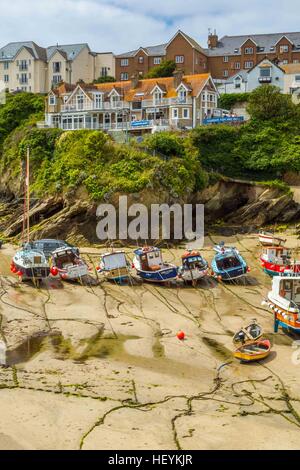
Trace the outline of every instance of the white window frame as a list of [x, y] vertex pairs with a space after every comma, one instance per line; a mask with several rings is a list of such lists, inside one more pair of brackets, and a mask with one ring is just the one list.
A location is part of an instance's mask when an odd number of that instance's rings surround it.
[[123, 58], [125, 59], [121, 59], [121, 64], [120, 62], [121, 67], [124, 67], [129, 65], [129, 59], [127, 58]]
[[101, 93], [95, 93], [94, 96], [95, 109], [102, 109], [103, 105], [103, 94]]
[[56, 104], [56, 96], [52, 94], [50, 96], [49, 94], [48, 102], [49, 106], [55, 106]]
[[279, 47], [280, 53], [288, 53], [289, 51], [289, 46], [287, 45], [280, 45], [280, 49]]
[[247, 47], [244, 49], [244, 53], [248, 55], [253, 55], [254, 51], [254, 48], [252, 47]]
[[9, 63], [10, 62], [6, 61], [4, 63], [4, 70], [9, 70]]
[[236, 70], [240, 70], [241, 66], [241, 63], [239, 62], [235, 62], [235, 68]]
[[128, 79], [128, 73], [126, 72], [122, 72], [120, 78], [121, 81], [127, 81]]
[[[177, 108], [172, 108], [172, 119], [175, 120], [179, 119], [179, 109]], [[176, 117], [175, 115], [176, 113]]]
[[293, 62], [295, 64], [299, 64], [300, 62], [300, 60], [298, 59], [294, 59]]
[[250, 69], [252, 68], [254, 64], [253, 61], [245, 61], [244, 66], [245, 69]]
[[183, 55], [176, 55], [175, 58], [175, 63], [178, 64], [183, 64], [185, 61], [185, 56]]
[[223, 56], [223, 61], [224, 63], [228, 63], [229, 61], [229, 56]]
[[4, 83], [8, 83], [9, 81], [9, 76], [10, 75], [6, 74], [4, 76]]
[[[186, 120], [190, 119], [190, 108], [183, 108], [182, 111], [182, 119], [186, 119]], [[185, 116], [185, 112], [187, 112], [187, 116]]]
[[154, 57], [153, 63], [155, 64], [153, 65], [160, 65], [161, 63], [161, 57]]
[[223, 70], [223, 77], [227, 78], [229, 75], [229, 74], [228, 70]]
[[144, 62], [144, 57], [143, 56], [139, 56], [138, 60], [139, 64], [143, 64]]

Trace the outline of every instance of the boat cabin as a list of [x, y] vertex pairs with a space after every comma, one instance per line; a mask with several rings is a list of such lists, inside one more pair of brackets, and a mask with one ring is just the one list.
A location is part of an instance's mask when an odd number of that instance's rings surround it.
[[101, 258], [103, 265], [103, 269], [109, 271], [116, 269], [127, 268], [128, 265], [125, 253], [120, 251], [121, 252], [115, 252], [104, 254]]
[[278, 264], [289, 264], [291, 260], [291, 250], [285, 247], [277, 246], [270, 246], [268, 247], [264, 247], [262, 251], [262, 257], [264, 260]]
[[162, 258], [161, 250], [155, 247], [151, 248], [152, 247], [144, 247], [144, 248], [137, 250], [135, 253], [139, 259], [140, 260], [141, 270], [146, 271], [155, 271], [161, 269], [164, 265]]
[[199, 252], [195, 251], [191, 251], [193, 252], [186, 252], [182, 257], [182, 262], [183, 268], [194, 269], [200, 268], [204, 268], [206, 264], [203, 259]]
[[233, 268], [240, 267], [241, 263], [238, 257], [233, 252], [229, 253], [225, 253], [227, 254], [217, 256], [216, 260], [216, 264], [219, 270], [225, 270]]
[[295, 304], [300, 307], [300, 276], [294, 277], [277, 277], [273, 279], [273, 293], [286, 300]]

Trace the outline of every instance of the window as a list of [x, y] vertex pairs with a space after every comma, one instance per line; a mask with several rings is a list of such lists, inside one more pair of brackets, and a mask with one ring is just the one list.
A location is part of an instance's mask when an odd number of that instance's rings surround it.
[[241, 66], [240, 62], [235, 62], [235, 69], [238, 70], [242, 67]]
[[20, 62], [19, 69], [22, 70], [27, 70], [28, 66], [27, 68], [27, 60], [21, 60]]
[[271, 68], [261, 68], [260, 71], [260, 76], [263, 77], [270, 77], [271, 75]]
[[52, 106], [56, 104], [56, 99], [55, 95], [51, 94], [49, 97], [49, 105]]
[[122, 59], [121, 62], [121, 66], [128, 66], [129, 62], [129, 60], [127, 59]]
[[288, 60], [284, 59], [282, 62], [283, 65], [287, 65], [288, 64]]
[[188, 108], [183, 108], [182, 115], [183, 119], [189, 119], [190, 117], [190, 109]]
[[223, 56], [223, 62], [227, 63], [229, 61], [229, 57], [227, 56]]
[[294, 64], [298, 64], [300, 62], [299, 59], [294, 59], [293, 62]]
[[83, 110], [84, 108], [84, 96], [83, 94], [79, 94], [78, 96], [77, 94], [76, 101], [77, 104], [76, 109], [79, 110]]
[[241, 80], [240, 78], [236, 78], [234, 82], [235, 89], [237, 89], [241, 88]]
[[121, 73], [120, 77], [121, 81], [125, 81], [128, 80], [128, 74], [126, 71], [125, 73]]
[[20, 83], [27, 83], [28, 79], [27, 80], [27, 75], [26, 73], [22, 73], [20, 79]]
[[172, 108], [172, 119], [178, 119], [178, 108]]
[[4, 62], [4, 70], [8, 70], [9, 68], [9, 62]]
[[246, 61], [244, 64], [244, 68], [247, 69], [249, 69], [253, 67], [253, 61]]
[[4, 82], [7, 83], [9, 82], [9, 75], [4, 75]]
[[61, 71], [61, 62], [53, 62], [53, 73], [60, 73]]
[[145, 63], [144, 62], [144, 58], [145, 57], [141, 56], [138, 58], [138, 62], [141, 64]]
[[223, 76], [226, 77], [228, 77], [228, 70], [224, 70], [223, 72]]
[[187, 92], [185, 88], [183, 87], [181, 87], [178, 91], [178, 99], [180, 103], [185, 103], [187, 98]]
[[102, 67], [101, 70], [101, 77], [107, 77], [108, 75], [108, 68], [106, 67]]
[[104, 96], [100, 93], [96, 93], [95, 96], [95, 108], [97, 109], [101, 109], [102, 107], [102, 102], [103, 104], [102, 96]]
[[244, 53], [249, 55], [253, 54], [254, 50], [253, 47], [246, 47], [244, 51]]
[[60, 75], [54, 75], [53, 78], [53, 82], [54, 84], [58, 84], [58, 83], [62, 82], [62, 76]]
[[175, 62], [176, 64], [180, 64], [184, 63], [184, 56], [182, 55], [179, 55], [175, 56]]
[[280, 48], [280, 53], [285, 53], [289, 52], [289, 46], [287, 45], [281, 45]]
[[153, 61], [154, 65], [157, 65], [161, 64], [161, 57], [154, 57], [154, 63]]
[[300, 75], [295, 75], [295, 80], [296, 82], [300, 82]]
[[158, 90], [156, 90], [153, 95], [153, 100], [155, 104], [156, 102], [156, 104], [161, 102], [162, 98], [162, 93]]

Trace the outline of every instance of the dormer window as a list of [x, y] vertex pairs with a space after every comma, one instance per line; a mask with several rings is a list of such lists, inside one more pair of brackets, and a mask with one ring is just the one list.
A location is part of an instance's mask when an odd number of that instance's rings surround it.
[[95, 93], [94, 98], [95, 104], [95, 108], [97, 109], [101, 109], [102, 107], [103, 101], [103, 97], [102, 93]]
[[52, 94], [50, 95], [49, 96], [49, 105], [52, 106], [56, 105], [56, 96]]
[[81, 94], [78, 94], [76, 98], [76, 103], [77, 107], [76, 105], [77, 110], [83, 110], [84, 108], [84, 96], [81, 92]]
[[110, 99], [112, 108], [114, 108], [118, 107], [118, 102], [119, 104], [120, 99], [119, 95], [115, 92], [111, 95]]
[[184, 103], [186, 102], [187, 96], [187, 91], [182, 85], [178, 90], [178, 98], [179, 102]]
[[289, 46], [287, 45], [281, 45], [280, 48], [280, 53], [288, 53], [289, 51]]
[[252, 55], [254, 51], [254, 48], [252, 47], [247, 47], [246, 46], [245, 51], [244, 53], [250, 55]]
[[160, 103], [163, 97], [163, 95], [161, 91], [157, 89], [156, 89], [153, 95], [153, 100], [155, 105], [156, 104]]

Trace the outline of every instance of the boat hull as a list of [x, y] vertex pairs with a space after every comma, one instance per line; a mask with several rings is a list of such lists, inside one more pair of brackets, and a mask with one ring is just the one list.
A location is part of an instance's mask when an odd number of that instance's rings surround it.
[[281, 246], [280, 245], [284, 244], [286, 240], [269, 235], [264, 235], [260, 234], [259, 237], [259, 239], [260, 243], [264, 246], [277, 245]]
[[282, 274], [286, 270], [290, 270], [294, 273], [300, 273], [300, 264], [290, 265], [279, 265], [265, 260], [261, 258], [261, 264], [264, 272], [270, 276], [277, 276]]
[[177, 268], [175, 267], [168, 267], [170, 268], [166, 268], [156, 271], [144, 271], [137, 269], [137, 275], [146, 282], [161, 283], [169, 282], [176, 279], [177, 277]]
[[[269, 340], [261, 340], [245, 345], [238, 349], [234, 353], [234, 357], [239, 360], [243, 362], [252, 362], [262, 360], [266, 358], [270, 353], [271, 349], [271, 345]], [[257, 348], [257, 350], [250, 351], [253, 346]]]
[[217, 269], [212, 264], [213, 274], [214, 272], [213, 276], [217, 279], [221, 278], [222, 281], [229, 281], [240, 278], [246, 275], [247, 273], [247, 267], [241, 267], [237, 269], [235, 269], [231, 271], [221, 271]]
[[89, 274], [87, 266], [74, 266], [67, 269], [58, 269], [58, 273], [60, 277], [64, 280], [68, 280], [72, 281], [79, 280]]
[[274, 312], [275, 326], [277, 321], [277, 327], [280, 326], [289, 329], [298, 334], [300, 334], [300, 321], [297, 319], [298, 315], [297, 313], [291, 312], [280, 307], [274, 303], [270, 301], [267, 301], [268, 305], [270, 309]]
[[38, 279], [40, 280], [48, 278], [50, 274], [50, 267], [37, 267], [25, 268], [21, 265], [18, 262], [17, 264], [14, 260], [14, 264], [18, 271], [22, 272], [22, 278], [25, 282], [27, 280]]
[[197, 269], [194, 269], [190, 270], [181, 270], [179, 273], [179, 277], [185, 281], [188, 282], [192, 282], [202, 278], [208, 275], [208, 269], [201, 270]]
[[128, 270], [129, 269], [125, 267], [123, 268], [119, 268], [110, 270], [102, 271], [105, 277], [108, 281], [117, 282], [123, 282], [129, 279], [130, 277]]

